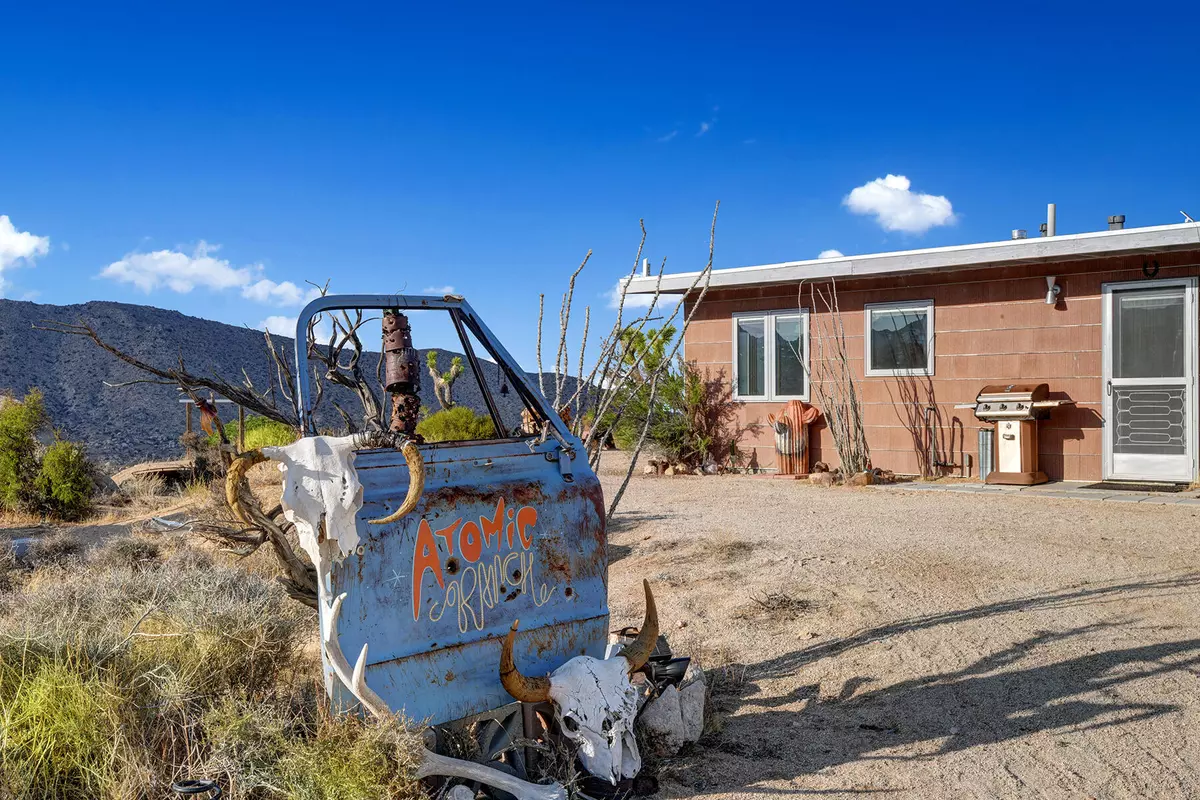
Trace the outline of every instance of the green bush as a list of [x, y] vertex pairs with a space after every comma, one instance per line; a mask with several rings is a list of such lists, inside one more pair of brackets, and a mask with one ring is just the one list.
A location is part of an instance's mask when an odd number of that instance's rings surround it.
[[[251, 415], [246, 418], [246, 424], [245, 445], [247, 449], [255, 449], [266, 446], [284, 446], [290, 444], [296, 440], [297, 436], [295, 429], [283, 423], [263, 417]], [[239, 424], [235, 421], [224, 426], [226, 434], [230, 441], [234, 443], [238, 441]], [[213, 446], [218, 445], [218, 436], [214, 433], [209, 436], [208, 443]]]
[[495, 436], [494, 424], [490, 416], [477, 414], [470, 408], [461, 405], [455, 407], [432, 414], [419, 422], [417, 426], [417, 433], [424, 437], [425, 441], [432, 443], [441, 442], [491, 439]]
[[50, 512], [64, 519], [80, 519], [90, 510], [95, 488], [90, 476], [90, 466], [82, 447], [74, 443], [60, 440], [51, 444], [42, 457], [41, 465], [36, 484], [37, 491], [43, 504]]
[[39, 390], [32, 388], [22, 401], [9, 396], [0, 396], [0, 507], [10, 510], [36, 511], [41, 504], [36, 485], [39, 468], [37, 435], [48, 425], [48, 419], [44, 409], [43, 397]]

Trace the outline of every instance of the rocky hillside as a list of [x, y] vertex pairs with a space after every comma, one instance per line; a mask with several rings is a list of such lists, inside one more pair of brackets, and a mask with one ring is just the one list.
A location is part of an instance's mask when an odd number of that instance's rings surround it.
[[[176, 388], [146, 383], [120, 388], [106, 387], [145, 376], [93, 344], [89, 339], [33, 329], [47, 320], [74, 322], [83, 319], [91, 323], [105, 339], [145, 362], [166, 366], [176, 364], [181, 354], [192, 374], [216, 374], [234, 381], [245, 371], [257, 387], [268, 387], [269, 359], [262, 333], [149, 306], [104, 302], [62, 306], [0, 299], [0, 390], [22, 395], [33, 386], [42, 389], [52, 418], [65, 437], [86, 443], [91, 455], [114, 466], [146, 460], [178, 457], [183, 452], [178, 441], [184, 425], [184, 413]], [[484, 365], [485, 378], [508, 426], [519, 420], [522, 405], [515, 391], [501, 396], [496, 371]], [[454, 385], [455, 401], [481, 411], [485, 408], [477, 382], [468, 372]], [[425, 374], [421, 393], [424, 406], [438, 409], [429, 377]], [[454, 353], [439, 350], [439, 364], [446, 370]], [[223, 419], [237, 415], [231, 406], [222, 406]], [[348, 396], [342, 404], [348, 411], [355, 409], [356, 401]], [[293, 341], [278, 336], [290, 354]], [[337, 425], [335, 412], [321, 422]], [[363, 357], [374, 369], [376, 356]]]

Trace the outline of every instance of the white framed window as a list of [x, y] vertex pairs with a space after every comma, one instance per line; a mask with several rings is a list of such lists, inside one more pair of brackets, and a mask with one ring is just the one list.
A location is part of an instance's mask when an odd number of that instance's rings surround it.
[[807, 309], [785, 311], [749, 312], [733, 314], [733, 386], [735, 399], [756, 401], [809, 400], [809, 315]]
[[865, 309], [865, 376], [932, 376], [934, 372], [934, 304], [932, 300], [866, 304]]

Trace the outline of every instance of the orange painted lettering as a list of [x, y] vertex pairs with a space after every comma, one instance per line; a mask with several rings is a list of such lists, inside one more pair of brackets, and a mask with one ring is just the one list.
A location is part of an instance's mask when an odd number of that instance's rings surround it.
[[536, 524], [538, 516], [536, 508], [525, 506], [520, 509], [516, 515], [516, 528], [521, 541], [522, 546], [526, 549], [530, 548], [532, 544], [532, 536], [531, 532], [527, 537], [526, 529]]
[[505, 503], [502, 497], [498, 503], [496, 508], [495, 515], [490, 519], [485, 516], [480, 516], [480, 523], [484, 539], [489, 547], [495, 544], [504, 525]]
[[454, 533], [462, 521], [462, 517], [456, 519], [453, 523], [443, 528], [436, 531], [436, 535], [442, 538], [445, 542], [448, 555], [453, 555], [454, 551]]
[[427, 521], [422, 519], [418, 531], [413, 562], [413, 604], [414, 622], [420, 619], [421, 588], [425, 571], [432, 570], [439, 586], [444, 589], [445, 587], [441, 564], [433, 534]]
[[479, 526], [474, 522], [469, 521], [463, 525], [459, 534], [459, 549], [464, 559], [472, 563], [478, 562], [482, 554], [483, 544]]

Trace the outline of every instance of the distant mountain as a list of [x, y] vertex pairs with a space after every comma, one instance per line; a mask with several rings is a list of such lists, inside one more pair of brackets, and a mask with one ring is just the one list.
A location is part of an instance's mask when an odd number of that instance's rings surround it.
[[[21, 396], [32, 387], [41, 388], [53, 421], [65, 437], [85, 443], [91, 455], [114, 466], [175, 457], [183, 453], [178, 440], [184, 428], [184, 413], [176, 388], [148, 383], [114, 389], [105, 385], [140, 379], [144, 374], [97, 347], [90, 339], [34, 329], [34, 325], [50, 320], [72, 323], [84, 318], [109, 342], [143, 361], [164, 366], [174, 365], [182, 355], [192, 374], [214, 374], [236, 383], [244, 371], [258, 388], [269, 388], [271, 371], [263, 333], [149, 306], [104, 302], [62, 306], [0, 299], [0, 388]], [[481, 369], [507, 427], [519, 424], [522, 403], [514, 390], [502, 396], [498, 370], [488, 362]], [[454, 401], [482, 412], [486, 409], [479, 386], [469, 369], [454, 385]], [[436, 411], [438, 407], [429, 377], [425, 372], [425, 351], [421, 351], [423, 405]], [[341, 425], [335, 411], [328, 405], [318, 424]], [[439, 367], [445, 371], [456, 352], [438, 350]], [[352, 414], [357, 410], [357, 401], [347, 394], [338, 402]], [[378, 353], [363, 357], [373, 374]], [[231, 406], [221, 406], [223, 419], [237, 416]], [[291, 354], [292, 339], [275, 337]], [[546, 375], [547, 390], [553, 385], [553, 375]], [[537, 388], [537, 375], [531, 374], [531, 383]], [[571, 379], [568, 392], [575, 390]]]

